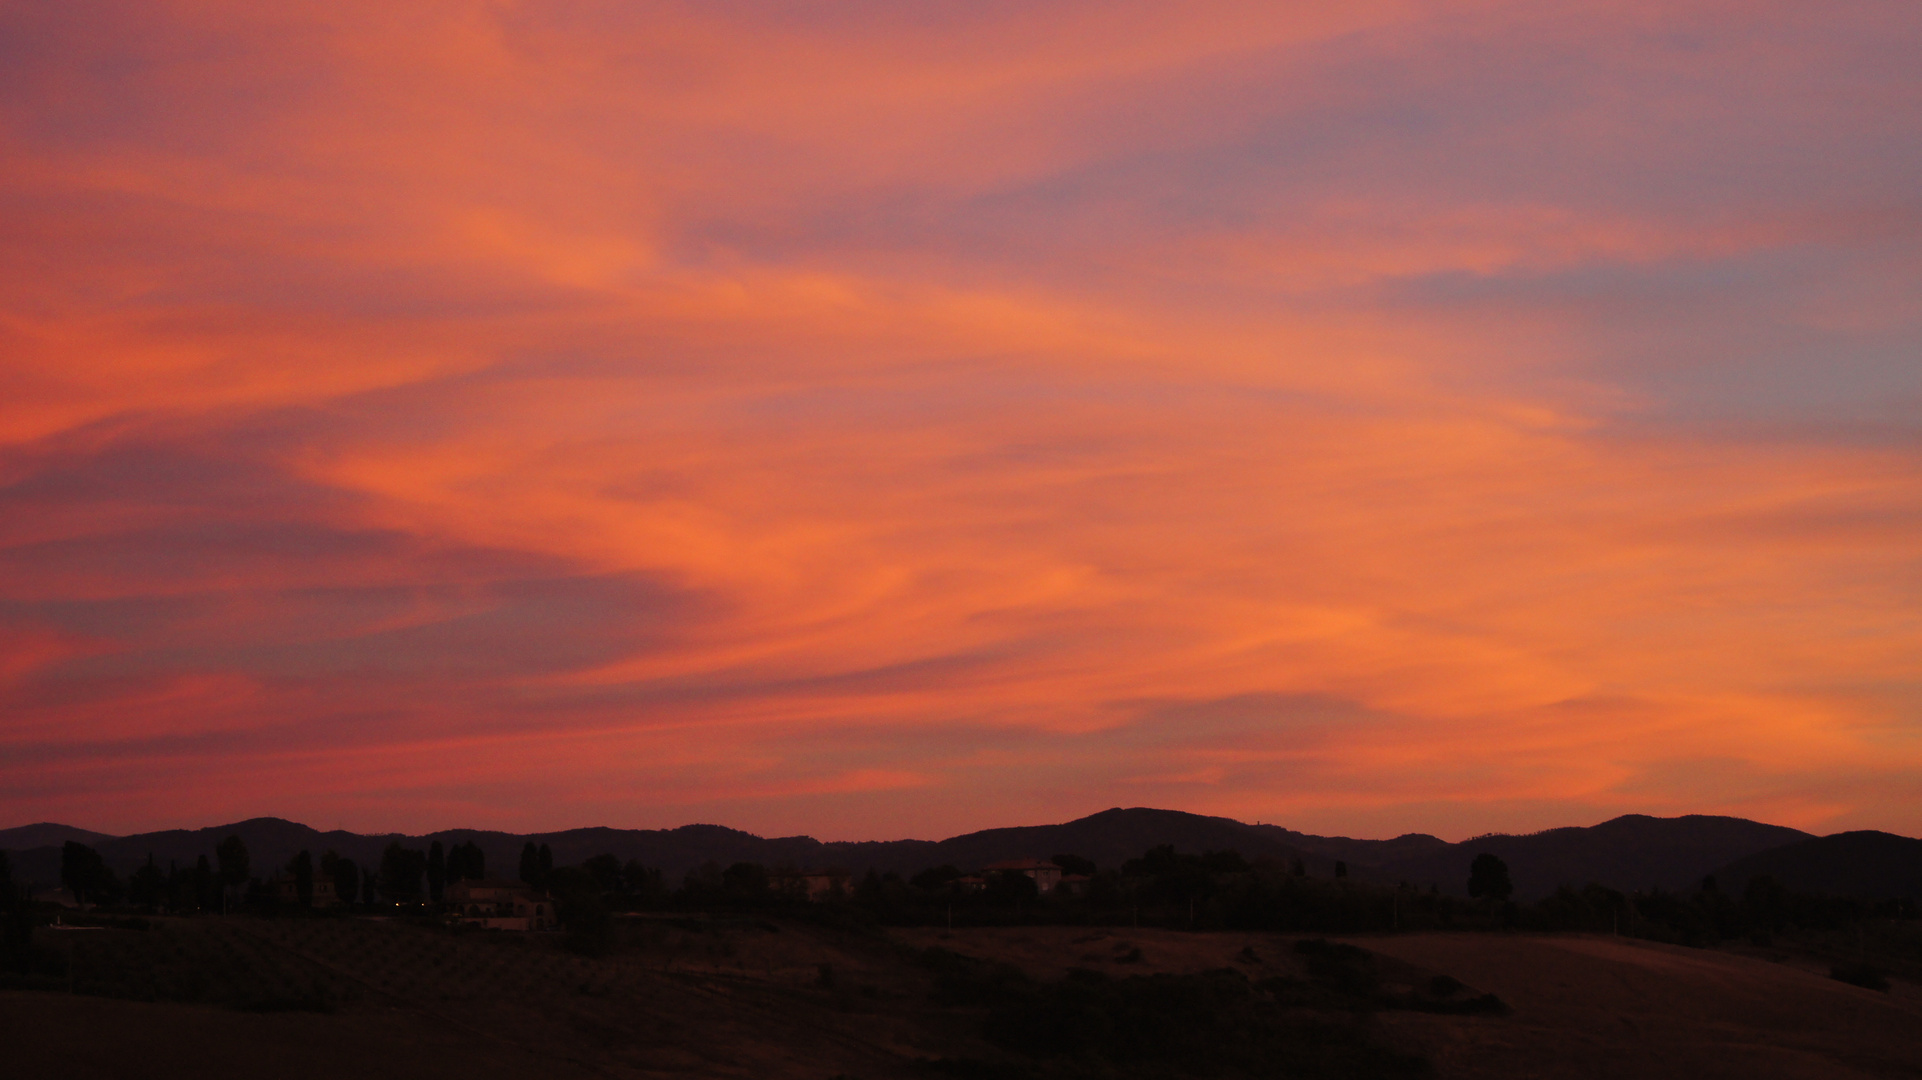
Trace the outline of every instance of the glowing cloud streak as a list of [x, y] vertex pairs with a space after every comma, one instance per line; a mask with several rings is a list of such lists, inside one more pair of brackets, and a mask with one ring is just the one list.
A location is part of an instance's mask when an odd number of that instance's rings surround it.
[[1922, 828], [1922, 440], [1913, 420], [1922, 397], [1922, 81], [1911, 70], [1922, 21], [1912, 5], [1355, 5], [874, 5], [825, 16], [779, 5], [0, 5], [0, 380], [0, 812], [126, 830], [272, 813], [368, 828], [675, 824], [693, 818], [839, 838], [944, 833], [1150, 803], [1355, 832], [1540, 827], [1626, 810], [1739, 812], [1805, 827]]

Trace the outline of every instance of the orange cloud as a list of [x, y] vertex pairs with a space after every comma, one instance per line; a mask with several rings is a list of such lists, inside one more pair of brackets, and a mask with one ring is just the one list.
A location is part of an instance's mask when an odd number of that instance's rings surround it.
[[1102, 5], [838, 13], [530, 3], [497, 7], [154, 5], [6, 13], [0, 195], [0, 643], [0, 810], [125, 829], [272, 812], [365, 828], [674, 823], [697, 816], [779, 833], [929, 835], [1147, 801], [1347, 832], [1535, 827], [1627, 810], [1714, 810], [1914, 831], [1919, 581], [1914, 356], [1916, 81], [1897, 60], [1922, 29], [1907, 8], [1811, 18], [1787, 5]]

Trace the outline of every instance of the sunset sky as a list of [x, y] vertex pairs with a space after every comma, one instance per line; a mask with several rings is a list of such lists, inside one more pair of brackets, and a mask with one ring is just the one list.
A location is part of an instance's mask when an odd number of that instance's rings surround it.
[[1732, 813], [1812, 830], [1922, 831], [1922, 14], [1916, 1], [1664, 3], [646, 2], [0, 2], [0, 827], [47, 819], [119, 833], [274, 815], [357, 831], [716, 824], [829, 839], [925, 838], [1145, 804], [1360, 836], [1529, 830], [1632, 813]]

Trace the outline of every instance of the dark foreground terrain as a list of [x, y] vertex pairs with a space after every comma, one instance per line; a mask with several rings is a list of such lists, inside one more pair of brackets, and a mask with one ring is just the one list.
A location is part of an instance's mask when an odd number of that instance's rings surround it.
[[1327, 941], [1290, 935], [1055, 927], [850, 931], [787, 918], [623, 918], [614, 951], [595, 958], [568, 953], [557, 937], [456, 933], [393, 920], [261, 918], [156, 920], [146, 929], [39, 932], [45, 949], [67, 958], [62, 973], [39, 975], [38, 989], [0, 991], [0, 1074], [13, 1079], [264, 1075], [332, 1080], [398, 1077], [1003, 1077], [1325, 1076], [1556, 1077], [1912, 1077], [1922, 1073], [1922, 992], [1900, 979], [1886, 993], [1843, 984], [1816, 970], [1739, 955], [1584, 935], [1418, 934]]

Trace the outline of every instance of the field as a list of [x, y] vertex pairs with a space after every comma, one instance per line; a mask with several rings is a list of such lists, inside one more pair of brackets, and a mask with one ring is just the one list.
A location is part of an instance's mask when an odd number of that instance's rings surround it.
[[1420, 935], [1363, 942], [1386, 956], [1444, 970], [1497, 994], [1513, 1006], [1513, 1014], [1495, 1020], [1435, 1018], [1401, 1013], [1384, 1019], [1426, 1046], [1444, 1077], [1836, 1078], [1922, 1076], [1922, 994], [1914, 984], [1897, 980], [1888, 994], [1842, 984], [1818, 972], [1726, 953], [1591, 936]]
[[[1429, 934], [1349, 939], [1367, 954], [1281, 935], [1061, 928], [853, 931], [790, 920], [707, 918], [621, 920], [619, 947], [601, 958], [571, 954], [552, 936], [469, 934], [376, 919], [158, 919], [149, 930], [42, 931], [41, 944], [71, 959], [64, 974], [41, 976], [40, 989], [0, 991], [7, 1077], [233, 1075], [244, 1071], [359, 1080], [430, 1075], [600, 1077], [833, 1077], [1247, 1075], [1249, 1062], [1277, 1062], [1309, 1075], [1423, 1075], [1422, 1058], [1442, 1077], [1605, 1076], [1913, 1076], [1922, 1071], [1922, 992], [1902, 980], [1887, 994], [1840, 984], [1821, 973], [1736, 955], [1587, 936]], [[1500, 1013], [1476, 1007], [1486, 993], [1506, 1004]], [[1145, 1048], [1138, 1062], [1101, 1046]], [[1142, 1040], [1159, 1019], [1180, 1029]]]

